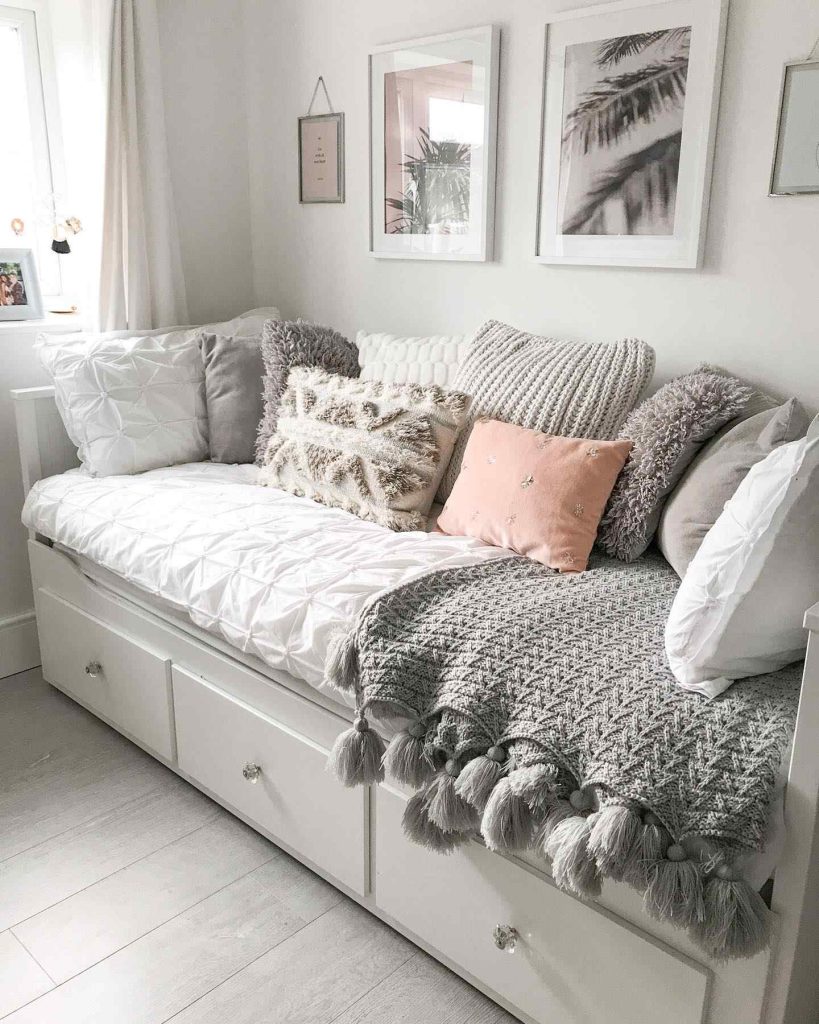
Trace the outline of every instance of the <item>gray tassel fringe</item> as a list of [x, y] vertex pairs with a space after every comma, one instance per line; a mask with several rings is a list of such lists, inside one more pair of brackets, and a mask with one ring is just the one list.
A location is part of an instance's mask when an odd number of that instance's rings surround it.
[[434, 775], [434, 768], [424, 749], [423, 732], [419, 737], [407, 729], [395, 735], [387, 748], [384, 758], [384, 766], [388, 774], [399, 782], [416, 789], [428, 783]]
[[538, 764], [532, 766], [515, 770], [508, 775], [510, 787], [514, 795], [524, 800], [535, 817], [540, 820], [556, 802], [556, 786], [558, 775], [557, 768], [552, 765]]
[[346, 633], [339, 632], [333, 635], [329, 643], [327, 658], [325, 665], [325, 681], [344, 691], [354, 691], [358, 676], [358, 663], [355, 634], [351, 631]]
[[434, 852], [448, 855], [469, 838], [468, 834], [456, 832], [445, 832], [429, 820], [427, 809], [427, 792], [423, 791], [412, 796], [406, 806], [402, 821], [403, 831], [408, 838]]
[[455, 779], [445, 771], [438, 774], [429, 784], [425, 792], [427, 799], [427, 815], [430, 821], [446, 832], [458, 832], [475, 833], [479, 829], [480, 819], [478, 812], [457, 793], [455, 787]]
[[533, 846], [539, 853], [546, 855], [545, 846], [552, 833], [558, 824], [570, 817], [575, 817], [576, 813], [567, 800], [560, 799], [555, 802], [544, 821], [542, 822], [535, 835]]
[[467, 763], [462, 769], [455, 783], [455, 792], [473, 806], [479, 813], [483, 813], [490, 796], [493, 790], [503, 775], [503, 765], [485, 755], [479, 755]]
[[589, 849], [589, 841], [591, 830], [588, 817], [576, 816], [566, 817], [554, 826], [544, 844], [545, 851], [552, 861], [552, 874], [557, 885], [585, 898], [598, 896], [602, 888], [602, 879], [596, 862]]
[[702, 921], [694, 927], [694, 937], [717, 959], [753, 956], [768, 946], [770, 938], [772, 916], [760, 895], [743, 880], [714, 877], [707, 882], [704, 888], [703, 899], [704, 912]]
[[601, 872], [619, 881], [629, 874], [634, 859], [640, 855], [639, 841], [643, 826], [640, 817], [628, 807], [617, 805], [608, 805], [589, 817], [589, 823], [591, 827], [588, 844], [589, 849]]
[[488, 847], [497, 851], [514, 851], [526, 849], [530, 845], [533, 829], [532, 815], [529, 807], [525, 800], [514, 793], [509, 777], [501, 779], [493, 790], [485, 807], [481, 824], [481, 831]]
[[[699, 864], [693, 860], [687, 858], [682, 860], [661, 860], [651, 869], [648, 886], [644, 895], [644, 902], [646, 909], [652, 916], [670, 921], [680, 927], [688, 927], [702, 921], [704, 912], [702, 876]], [[672, 846], [670, 852], [677, 848]]]
[[382, 762], [385, 751], [384, 744], [380, 736], [370, 728], [366, 718], [359, 717], [352, 728], [338, 736], [328, 758], [328, 767], [345, 787], [378, 783], [384, 780], [384, 770]]

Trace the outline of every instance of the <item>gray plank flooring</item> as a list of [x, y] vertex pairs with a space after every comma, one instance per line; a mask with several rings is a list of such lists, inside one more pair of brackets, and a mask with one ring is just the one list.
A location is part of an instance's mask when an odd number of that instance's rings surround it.
[[38, 669], [0, 681], [0, 1018], [8, 1024], [225, 1024], [514, 1024], [514, 1019], [420, 950], [43, 681]]

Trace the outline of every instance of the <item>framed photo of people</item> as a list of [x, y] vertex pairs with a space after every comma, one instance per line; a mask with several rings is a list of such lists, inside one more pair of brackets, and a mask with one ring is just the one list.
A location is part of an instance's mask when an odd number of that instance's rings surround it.
[[32, 250], [19, 248], [0, 248], [0, 321], [40, 319], [43, 315], [43, 307], [38, 278]]

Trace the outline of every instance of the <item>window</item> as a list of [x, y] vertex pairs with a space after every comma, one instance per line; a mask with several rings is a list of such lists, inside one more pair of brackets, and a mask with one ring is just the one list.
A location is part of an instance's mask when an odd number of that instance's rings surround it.
[[[62, 292], [59, 257], [51, 250], [55, 194], [54, 167], [57, 141], [55, 107], [50, 100], [53, 77], [45, 29], [44, 12], [38, 0], [22, 0], [21, 8], [0, 3], [0, 86], [3, 96], [3, 126], [0, 135], [0, 245], [33, 249], [38, 267], [41, 289], [44, 295], [56, 296]], [[22, 221], [24, 226], [21, 234], [16, 234], [11, 222]]]

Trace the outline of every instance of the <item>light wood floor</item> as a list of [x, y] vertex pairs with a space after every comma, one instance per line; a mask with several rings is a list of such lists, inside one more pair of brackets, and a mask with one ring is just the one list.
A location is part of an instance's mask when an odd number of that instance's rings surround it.
[[515, 1024], [514, 1019], [425, 954], [46, 683], [36, 670], [0, 681], [0, 1017], [10, 1024], [274, 1024]]

